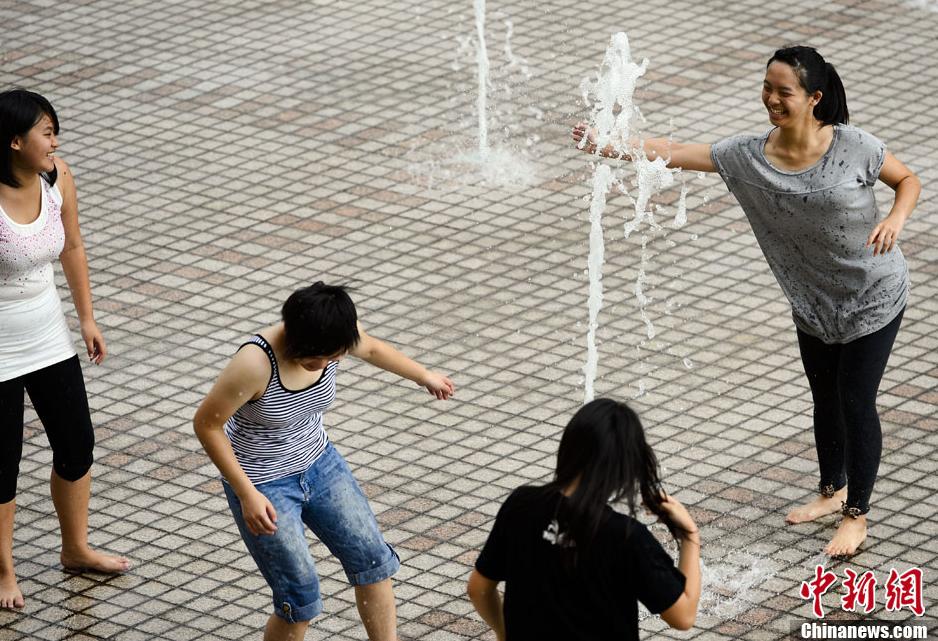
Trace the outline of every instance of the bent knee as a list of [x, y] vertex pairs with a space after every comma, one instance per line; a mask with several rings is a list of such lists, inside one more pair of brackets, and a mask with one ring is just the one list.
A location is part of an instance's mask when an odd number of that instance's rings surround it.
[[16, 496], [18, 471], [18, 467], [11, 470], [6, 470], [0, 471], [0, 504], [4, 504], [14, 500]]
[[53, 468], [56, 474], [64, 480], [71, 482], [77, 481], [85, 476], [89, 471], [93, 463], [93, 454], [90, 452], [83, 456], [54, 457], [53, 464]]

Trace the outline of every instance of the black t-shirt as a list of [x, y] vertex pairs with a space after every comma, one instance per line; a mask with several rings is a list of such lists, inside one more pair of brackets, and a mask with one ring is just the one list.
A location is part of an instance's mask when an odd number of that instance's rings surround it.
[[638, 600], [653, 613], [660, 613], [673, 605], [684, 591], [685, 578], [671, 558], [643, 524], [630, 517], [607, 508], [607, 515], [587, 555], [579, 553], [576, 565], [569, 562], [571, 549], [565, 545], [564, 535], [556, 521], [561, 501], [567, 500], [559, 493], [548, 493], [537, 487], [523, 487], [514, 491], [500, 509], [489, 537], [476, 563], [476, 569], [490, 580], [506, 582], [504, 607], [507, 641], [613, 641], [638, 640]]

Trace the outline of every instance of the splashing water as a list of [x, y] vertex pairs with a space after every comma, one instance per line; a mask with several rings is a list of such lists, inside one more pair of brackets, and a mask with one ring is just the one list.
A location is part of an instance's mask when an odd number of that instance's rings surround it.
[[652, 322], [646, 312], [646, 307], [649, 301], [648, 297], [644, 293], [643, 287], [647, 280], [645, 269], [648, 263], [647, 242], [647, 236], [643, 234], [641, 246], [641, 261], [634, 287], [634, 293], [639, 305], [640, 314], [642, 319], [646, 326], [646, 334], [649, 339], [654, 339], [656, 332]]
[[[613, 34], [602, 64], [593, 82], [585, 78], [580, 85], [584, 104], [593, 106], [589, 124], [597, 130], [596, 143], [597, 152], [610, 143], [619, 151], [626, 151], [630, 129], [630, 122], [635, 112], [632, 97], [637, 79], [646, 72], [647, 60], [641, 65], [632, 63], [627, 35], [623, 33]], [[591, 226], [588, 265], [589, 280], [587, 358], [585, 365], [584, 404], [594, 398], [594, 385], [598, 364], [598, 354], [595, 343], [595, 335], [598, 324], [598, 315], [602, 305], [601, 269], [604, 257], [604, 245], [601, 220], [606, 204], [606, 196], [613, 185], [620, 182], [610, 167], [602, 163], [596, 163], [594, 167], [590, 215]]]
[[644, 58], [640, 65], [632, 62], [629, 42], [626, 33], [620, 32], [612, 35], [610, 44], [606, 51], [603, 62], [594, 82], [584, 78], [580, 86], [584, 104], [593, 107], [589, 123], [595, 128], [597, 151], [610, 144], [620, 153], [629, 151], [629, 137], [631, 130], [631, 119], [638, 113], [633, 101], [633, 95], [638, 78], [645, 74], [649, 60]]
[[643, 397], [646, 393], [646, 387], [643, 379], [641, 379], [637, 382], [636, 387], [637, 391], [633, 398], [636, 399]]
[[410, 164], [409, 171], [412, 178], [421, 183], [430, 191], [458, 186], [472, 186], [480, 184], [499, 188], [514, 189], [528, 186], [534, 183], [537, 173], [534, 165], [515, 150], [497, 147], [490, 148], [484, 157], [475, 149], [466, 147], [457, 143], [447, 145], [448, 155], [441, 158], [434, 157]]
[[[655, 222], [651, 201], [655, 194], [674, 185], [680, 170], [667, 168], [667, 159], [658, 157], [650, 161], [641, 145], [630, 139], [633, 118], [642, 118], [633, 98], [637, 81], [648, 69], [647, 57], [639, 64], [632, 60], [628, 37], [622, 32], [612, 35], [599, 71], [593, 79], [585, 78], [580, 86], [584, 103], [591, 108], [590, 122], [597, 154], [609, 147], [621, 157], [629, 159], [635, 172], [636, 193], [633, 198], [634, 216], [623, 225], [626, 239], [644, 224], [654, 233], [662, 228]], [[593, 190], [590, 207], [591, 228], [589, 266], [590, 284], [589, 311], [590, 317], [585, 374], [585, 401], [591, 400], [598, 361], [594, 339], [602, 297], [600, 278], [603, 249], [600, 220], [606, 204], [606, 194], [614, 186], [631, 195], [622, 178], [622, 173], [598, 162], [594, 167]], [[648, 340], [656, 337], [655, 327], [645, 309], [651, 300], [646, 294], [648, 258], [648, 235], [642, 233], [641, 260], [633, 289]], [[673, 227], [678, 228], [686, 222], [686, 188], [683, 184]], [[639, 395], [645, 394], [644, 381], [638, 381]], [[581, 148], [587, 144], [587, 136], [580, 143]], [[608, 185], [602, 190], [597, 189], [597, 184]]]
[[672, 224], [672, 228], [679, 229], [685, 225], [687, 221], [687, 208], [686, 201], [688, 190], [686, 184], [682, 183], [677, 210]]
[[[410, 163], [409, 172], [413, 178], [424, 183], [429, 190], [457, 185], [467, 186], [479, 184], [508, 188], [518, 188], [531, 185], [536, 179], [536, 169], [526, 152], [508, 144], [509, 125], [497, 122], [497, 117], [506, 115], [490, 104], [490, 97], [497, 99], [498, 87], [493, 87], [490, 71], [492, 71], [486, 43], [486, 0], [474, 0], [475, 32], [476, 94], [474, 119], [476, 135], [472, 142], [447, 140], [428, 158], [423, 152], [424, 159]], [[510, 45], [514, 25], [507, 19], [504, 52], [507, 62], [502, 68], [522, 73], [521, 83], [530, 78], [531, 74], [525, 59], [514, 54]], [[472, 38], [460, 38], [458, 55], [472, 47]], [[495, 135], [502, 129], [504, 146], [492, 142], [490, 134]], [[510, 85], [505, 82], [504, 93], [510, 98]], [[411, 154], [417, 152], [419, 143], [411, 148]], [[496, 117], [496, 122], [488, 122], [491, 115]], [[454, 72], [460, 66], [454, 61]], [[528, 146], [534, 144], [529, 136]], [[544, 117], [542, 112], [537, 119]]]
[[488, 155], [487, 99], [489, 79], [489, 62], [485, 40], [485, 0], [474, 0], [475, 19], [477, 35], [476, 55], [478, 67], [478, 93], [477, 100], [478, 122], [478, 149], [479, 157], [484, 160]]
[[504, 23], [506, 28], [506, 32], [504, 48], [504, 55], [508, 62], [508, 68], [519, 68], [526, 79], [531, 79], [531, 73], [525, 59], [515, 55], [511, 47], [511, 39], [514, 32], [512, 20], [505, 20]]
[[[791, 564], [744, 551], [732, 551], [719, 558], [709, 559], [701, 558], [701, 594], [698, 606], [698, 616], [726, 621], [736, 619], [742, 614], [760, 606], [764, 601], [756, 591], [767, 588], [767, 584], [777, 575], [793, 567]], [[639, 603], [639, 621], [654, 616], [643, 605]], [[814, 571], [814, 566], [809, 559], [804, 568]], [[819, 562], [830, 558], [822, 554]], [[704, 552], [711, 551], [714, 547], [705, 547]], [[705, 532], [702, 539], [710, 541]]]
[[752, 590], [758, 588], [772, 578], [779, 570], [778, 564], [770, 559], [743, 552], [734, 552], [717, 561], [701, 562], [701, 595], [698, 610], [701, 615], [713, 617], [723, 620], [731, 619], [752, 608], [754, 604], [745, 598]]
[[598, 325], [598, 315], [602, 305], [602, 267], [604, 260], [604, 248], [602, 222], [602, 214], [606, 205], [606, 197], [614, 182], [612, 170], [608, 165], [600, 164], [594, 169], [592, 195], [589, 218], [591, 223], [590, 240], [590, 251], [588, 259], [589, 287], [588, 309], [589, 315], [587, 342], [587, 360], [584, 366], [585, 381], [584, 404], [594, 399], [594, 384], [598, 363], [598, 354], [595, 341], [595, 336]]
[[660, 157], [656, 158], [652, 161], [648, 160], [643, 151], [638, 151], [638, 156], [633, 152], [633, 164], [635, 168], [638, 192], [634, 200], [634, 218], [625, 224], [624, 233], [626, 238], [640, 226], [642, 222], [647, 222], [652, 229], [661, 229], [655, 221], [651, 210], [648, 206], [652, 196], [674, 184], [674, 173], [680, 170], [674, 170], [667, 168], [666, 160]]
[[905, 0], [904, 4], [914, 8], [921, 9], [932, 12], [938, 13], [938, 0]]

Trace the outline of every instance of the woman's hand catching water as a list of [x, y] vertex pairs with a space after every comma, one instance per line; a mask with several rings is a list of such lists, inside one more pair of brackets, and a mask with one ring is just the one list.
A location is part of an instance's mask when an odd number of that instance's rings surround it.
[[[580, 149], [590, 154], [597, 154], [596, 129], [588, 126], [586, 123], [581, 122], [576, 125], [572, 131], [572, 135], [578, 149]], [[632, 156], [629, 152], [622, 150], [618, 150], [610, 143], [598, 152], [599, 155], [611, 159], [633, 160]], [[643, 142], [631, 139], [629, 139], [629, 146], [633, 147], [640, 146], [648, 146], [647, 152], [654, 156], [658, 153], [654, 148], [656, 139], [649, 139]]]
[[588, 127], [586, 123], [579, 122], [572, 130], [572, 135], [578, 149], [580, 149], [590, 154], [596, 154], [595, 130]]

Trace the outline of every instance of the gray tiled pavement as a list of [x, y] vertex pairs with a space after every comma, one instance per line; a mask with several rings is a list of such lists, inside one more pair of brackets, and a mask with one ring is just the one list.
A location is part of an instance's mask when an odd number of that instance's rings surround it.
[[[936, 596], [936, 448], [938, 444], [938, 214], [933, 186], [938, 178], [938, 126], [934, 125], [938, 16], [934, 2], [853, 0], [769, 5], [763, 2], [489, 2], [489, 48], [495, 74], [516, 84], [498, 91], [500, 120], [537, 166], [536, 182], [520, 190], [444, 181], [429, 191], [418, 165], [471, 144], [473, 62], [465, 41], [474, 31], [471, 2], [322, 1], [0, 1], [0, 85], [22, 85], [49, 95], [63, 120], [62, 154], [76, 170], [98, 318], [113, 354], [101, 368], [85, 368], [97, 434], [92, 542], [133, 558], [135, 569], [123, 577], [65, 575], [57, 563], [57, 525], [46, 487], [51, 453], [31, 413], [19, 487], [15, 553], [28, 607], [20, 614], [0, 613], [0, 639], [256, 639], [269, 609], [268, 593], [236, 534], [214, 469], [190, 431], [193, 410], [240, 339], [273, 320], [286, 293], [314, 279], [351, 283], [366, 328], [427, 364], [451, 373], [459, 388], [456, 400], [443, 404], [361, 363], [344, 362], [338, 403], [326, 418], [331, 436], [355, 468], [387, 535], [405, 561], [396, 582], [402, 638], [435, 641], [490, 638], [464, 596], [464, 581], [501, 499], [516, 485], [549, 476], [560, 429], [582, 399], [581, 368], [585, 355], [588, 161], [568, 145], [568, 127], [585, 113], [577, 101], [580, 79], [596, 70], [611, 32], [627, 30], [637, 55], [650, 57], [651, 68], [637, 96], [652, 132], [703, 142], [767, 127], [758, 96], [763, 62], [775, 47], [794, 42], [815, 44], [844, 76], [854, 122], [879, 136], [922, 177], [926, 191], [901, 240], [915, 282], [913, 296], [881, 389], [884, 449], [869, 540], [858, 558], [828, 567], [873, 569], [882, 583], [890, 567], [923, 567], [927, 620], [933, 625]], [[706, 610], [691, 633], [671, 633], [653, 618], [642, 621], [645, 637], [777, 640], [810, 611], [797, 595], [835, 521], [784, 528], [783, 510], [809, 496], [815, 481], [809, 400], [786, 305], [740, 211], [717, 179], [689, 177], [689, 225], [650, 242], [649, 311], [659, 336], [648, 342], [631, 292], [638, 264], [638, 237], [622, 240], [621, 221], [632, 206], [620, 197], [607, 209], [606, 303], [601, 317], [599, 393], [631, 399], [642, 380], [648, 393], [634, 400], [664, 467], [667, 487], [691, 506], [703, 526], [704, 558], [711, 570], [737, 565], [754, 580], [747, 591], [727, 583], [710, 591], [736, 597], [730, 608]], [[353, 601], [338, 565], [315, 543], [327, 606], [307, 639], [362, 639]], [[509, 67], [503, 51], [507, 19], [513, 23], [512, 51], [527, 62], [530, 78]]]

